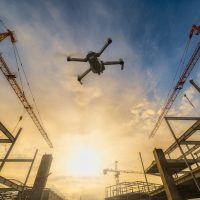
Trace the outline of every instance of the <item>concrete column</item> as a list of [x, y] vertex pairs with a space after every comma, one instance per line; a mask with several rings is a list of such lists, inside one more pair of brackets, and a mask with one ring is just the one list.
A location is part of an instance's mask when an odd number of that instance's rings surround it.
[[163, 152], [162, 149], [155, 149], [153, 153], [154, 153], [154, 155], [158, 170], [160, 174], [164, 187], [167, 197], [168, 200], [182, 200], [185, 198], [182, 198], [178, 191], [171, 173], [167, 163], [167, 161]]
[[52, 155], [50, 154], [48, 155], [43, 155], [39, 168], [37, 174], [33, 187], [31, 193], [30, 200], [40, 200], [42, 199], [42, 195], [44, 188], [45, 188], [49, 173], [52, 160]]

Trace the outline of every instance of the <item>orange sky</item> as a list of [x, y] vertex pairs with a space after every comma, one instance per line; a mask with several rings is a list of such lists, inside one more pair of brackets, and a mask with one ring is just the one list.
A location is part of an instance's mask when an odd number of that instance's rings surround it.
[[[35, 127], [4, 77], [0, 73], [0, 83], [1, 87], [0, 94], [0, 121], [11, 131], [15, 125], [19, 117], [23, 112], [24, 118], [20, 125], [24, 128], [10, 157], [32, 157], [36, 148], [40, 150], [28, 184], [32, 185], [42, 154], [47, 153], [53, 153], [53, 160], [50, 177], [47, 185], [70, 199], [77, 199], [81, 196], [88, 199], [102, 199], [104, 195], [104, 188], [115, 183], [113, 174], [103, 175], [102, 170], [106, 168], [114, 168], [114, 161], [119, 160], [119, 169], [132, 170], [142, 170], [138, 152], [142, 153], [145, 166], [149, 165], [153, 159], [152, 151], [156, 147], [165, 149], [173, 140], [164, 123], [159, 130], [156, 137], [149, 139], [148, 137], [158, 116], [158, 112], [162, 105], [164, 100], [159, 94], [156, 87], [158, 81], [154, 76], [152, 69], [142, 69], [138, 60], [139, 55], [131, 46], [127, 40], [115, 39], [108, 52], [107, 57], [124, 57], [126, 51], [127, 66], [123, 72], [118, 67], [107, 69], [102, 76], [89, 75], [82, 86], [77, 82], [76, 76], [87, 68], [87, 64], [67, 63], [66, 58], [60, 55], [70, 52], [77, 52], [82, 55], [92, 48], [99, 48], [104, 44], [104, 40], [98, 39], [93, 42], [88, 39], [81, 42], [80, 48], [67, 31], [68, 26], [63, 30], [63, 38], [53, 33], [36, 17], [30, 24], [11, 12], [9, 16], [1, 10], [7, 17], [8, 24], [16, 24], [10, 27], [16, 32], [19, 51], [38, 105], [47, 132], [55, 148], [49, 149], [39, 132]], [[16, 164], [6, 164], [2, 175], [24, 181], [28, 165]], [[184, 98], [180, 95], [178, 107], [172, 109], [170, 114], [183, 116], [198, 115], [187, 103]], [[3, 41], [1, 50], [13, 73], [17, 72], [13, 59], [12, 50], [9, 41]], [[134, 181], [138, 180], [144, 181], [143, 175], [121, 175], [119, 180]], [[198, 102], [193, 88], [188, 87], [186, 92], [197, 106]], [[61, 25], [59, 13], [54, 7], [48, 6], [52, 15]], [[160, 183], [160, 178], [150, 176], [148, 181]], [[30, 94], [25, 86], [26, 95], [30, 100]], [[163, 73], [162, 69], [155, 77], [160, 77]], [[150, 90], [153, 95], [153, 99], [148, 96]], [[119, 32], [120, 38], [126, 37]], [[2, 146], [2, 152], [7, 148]], [[178, 130], [183, 129], [182, 124]], [[134, 62], [134, 67], [129, 64]]]

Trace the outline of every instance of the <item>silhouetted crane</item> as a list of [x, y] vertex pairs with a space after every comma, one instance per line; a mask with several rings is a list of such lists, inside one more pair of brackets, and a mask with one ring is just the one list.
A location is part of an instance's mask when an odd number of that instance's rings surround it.
[[[160, 126], [162, 122], [162, 121], [170, 109], [175, 100], [178, 95], [184, 84], [194, 67], [198, 60], [200, 56], [200, 43], [199, 41], [188, 63], [185, 67], [180, 77], [173, 90], [169, 96], [167, 100], [165, 105], [163, 107], [160, 115], [149, 137], [153, 137]], [[189, 35], [189, 39], [191, 39], [193, 35], [194, 34], [199, 35], [200, 33], [200, 26], [194, 25], [193, 25]]]
[[[0, 55], [0, 69], [11, 86], [19, 99], [28, 113], [39, 131], [47, 143], [52, 149], [53, 147], [53, 146], [47, 134], [33, 110], [33, 109], [29, 103], [24, 93], [18, 84], [16, 80], [16, 76], [12, 73], [4, 59], [1, 53]], [[5, 39], [5, 38], [10, 37], [12, 43], [15, 43], [16, 41], [15, 37], [13, 32], [9, 30], [6, 31], [8, 32], [0, 33], [0, 42]]]
[[120, 173], [125, 173], [129, 174], [127, 173], [139, 174], [143, 174], [143, 173], [139, 171], [127, 170], [119, 170], [118, 167], [118, 163], [120, 162], [116, 161], [115, 162], [115, 169], [108, 169], [108, 168], [103, 170], [103, 172], [106, 176], [107, 172], [114, 172], [115, 173], [115, 177], [116, 185], [120, 184], [119, 183], [119, 177]]

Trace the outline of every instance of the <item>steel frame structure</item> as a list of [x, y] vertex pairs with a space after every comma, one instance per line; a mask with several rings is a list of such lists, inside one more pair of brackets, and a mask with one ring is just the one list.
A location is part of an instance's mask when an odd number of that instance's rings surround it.
[[[3, 57], [1, 53], [0, 54], [0, 69], [7, 80], [17, 96], [21, 102], [31, 118], [39, 131], [51, 149], [52, 147], [53, 149], [53, 145], [46, 132], [38, 118], [33, 110], [24, 93], [20, 87], [16, 80], [16, 76], [12, 73]], [[6, 30], [8, 31], [4, 33], [0, 33], [0, 42], [5, 39], [5, 38], [10, 37], [12, 43], [15, 43], [16, 41], [14, 34], [14, 33], [9, 30]]]
[[[184, 187], [184, 184], [190, 184], [195, 191], [196, 192], [192, 192], [194, 198], [200, 197], [200, 187], [199, 183], [200, 175], [200, 164], [199, 166], [200, 159], [198, 155], [200, 152], [200, 143], [198, 139], [189, 139], [193, 136], [200, 131], [200, 117], [170, 117], [168, 116], [164, 118], [166, 122], [174, 141], [164, 152], [166, 158], [168, 168], [169, 168], [172, 174], [177, 187], [181, 188]], [[172, 128], [171, 121], [189, 121], [194, 123], [178, 137], [177, 138], [174, 128]], [[157, 167], [156, 166], [157, 164], [154, 160], [152, 163], [145, 171], [153, 175], [159, 175]], [[165, 192], [163, 187], [149, 193], [151, 197], [157, 195], [162, 192]], [[180, 151], [180, 155], [176, 150], [178, 149]]]
[[[106, 187], [105, 191], [106, 195], [106, 198], [111, 198], [116, 197], [120, 195], [131, 194], [137, 194], [146, 195], [146, 196], [148, 200], [148, 192], [154, 191], [155, 190], [162, 186], [163, 185], [151, 183], [146, 184], [148, 183], [140, 181], [136, 181], [134, 182], [124, 182], [117, 184], [119, 185], [114, 185]], [[117, 192], [118, 188], [120, 190]]]
[[198, 42], [196, 47], [188, 63], [185, 67], [185, 68], [176, 84], [172, 92], [166, 102], [166, 103], [162, 109], [161, 113], [149, 137], [153, 137], [161, 124], [163, 120], [167, 114], [174, 102], [176, 98], [180, 92], [181, 88], [182, 89], [185, 82], [189, 76], [198, 60], [200, 56], [200, 42]]
[[18, 128], [20, 129], [18, 130], [16, 136], [12, 136], [14, 135], [4, 126], [2, 122], [0, 122], [0, 129], [1, 133], [5, 135], [6, 139], [1, 139], [0, 142], [1, 144], [4, 143], [10, 144], [10, 146], [7, 151], [3, 159], [0, 159], [1, 164], [0, 165], [0, 173], [4, 167], [5, 163], [9, 162], [20, 163], [28, 162], [31, 163], [27, 174], [25, 179], [24, 183], [19, 184], [19, 182], [17, 182], [14, 180], [8, 179], [2, 176], [0, 176], [0, 184], [2, 184], [12, 190], [13, 189], [17, 191], [22, 193], [22, 196], [24, 191], [24, 190], [28, 189], [27, 185], [26, 185], [28, 180], [34, 163], [38, 152], [38, 150], [36, 150], [34, 155], [32, 159], [10, 159], [8, 158], [22, 130], [22, 128]]

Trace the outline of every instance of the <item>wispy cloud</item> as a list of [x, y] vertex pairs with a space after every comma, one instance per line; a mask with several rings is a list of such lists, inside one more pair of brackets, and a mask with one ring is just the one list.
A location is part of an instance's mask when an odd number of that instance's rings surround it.
[[[119, 25], [125, 26], [121, 12], [116, 16], [106, 4], [98, 1], [91, 1], [93, 11], [89, 11], [84, 7], [76, 9], [71, 6], [64, 14], [63, 7], [50, 1], [41, 3], [41, 9], [38, 5], [25, 2], [17, 4], [13, 1], [9, 4], [5, 1], [1, 3], [0, 12], [4, 19], [16, 32], [19, 50], [41, 113], [44, 120], [44, 124], [48, 133], [54, 144], [54, 150], [49, 150], [42, 138], [27, 115], [25, 115], [23, 123], [24, 130], [16, 146], [14, 156], [32, 156], [28, 152], [34, 152], [34, 148], [39, 148], [40, 152], [30, 182], [32, 183], [39, 163], [39, 159], [43, 153], [53, 153], [54, 161], [52, 165], [52, 174], [49, 179], [49, 186], [62, 191], [73, 199], [77, 199], [81, 194], [89, 199], [102, 199], [104, 195], [104, 186], [113, 183], [113, 175], [103, 177], [101, 169], [96, 177], [72, 177], [69, 173], [69, 165], [72, 147], [83, 144], [92, 148], [100, 154], [100, 169], [112, 166], [115, 160], [119, 160], [123, 169], [141, 169], [139, 162], [138, 151], [145, 152], [145, 164], [151, 161], [153, 148], [157, 146], [162, 147], [168, 145], [171, 139], [165, 129], [161, 129], [161, 134], [167, 137], [164, 145], [159, 136], [150, 141], [148, 137], [158, 115], [163, 99], [162, 95], [164, 86], [160, 85], [164, 73], [170, 74], [170, 70], [165, 70], [169, 65], [160, 51], [158, 44], [148, 36], [148, 31], [154, 30], [151, 24], [147, 24], [143, 39], [147, 49], [138, 49], [138, 40], [130, 40], [130, 33], [134, 27], [122, 30]], [[89, 66], [81, 63], [67, 63], [66, 58], [58, 55], [74, 52], [84, 55], [90, 50], [99, 50], [107, 37], [113, 37], [113, 43], [101, 58], [110, 60], [122, 57], [125, 61], [125, 70], [121, 72], [119, 67], [109, 68], [100, 76], [90, 74], [84, 81], [83, 87], [77, 81], [77, 76]], [[0, 95], [1, 101], [0, 110], [2, 114], [0, 118], [12, 130], [18, 117], [24, 110], [4, 79], [0, 78], [1, 86]], [[185, 114], [194, 113], [182, 98], [180, 107], [172, 110], [172, 114]], [[198, 104], [193, 89], [187, 89], [187, 93], [197, 106]], [[12, 70], [16, 71], [13, 65], [13, 58], [9, 54], [5, 56], [11, 65]], [[149, 59], [145, 62], [147, 51], [152, 59], [161, 59], [154, 62], [148, 63]], [[139, 10], [130, 16], [137, 19]], [[134, 19], [132, 24], [138, 25]], [[134, 180], [134, 176], [127, 179]], [[5, 47], [6, 52], [11, 50]], [[75, 11], [77, 16], [73, 18]], [[12, 166], [8, 171], [12, 171]]]

